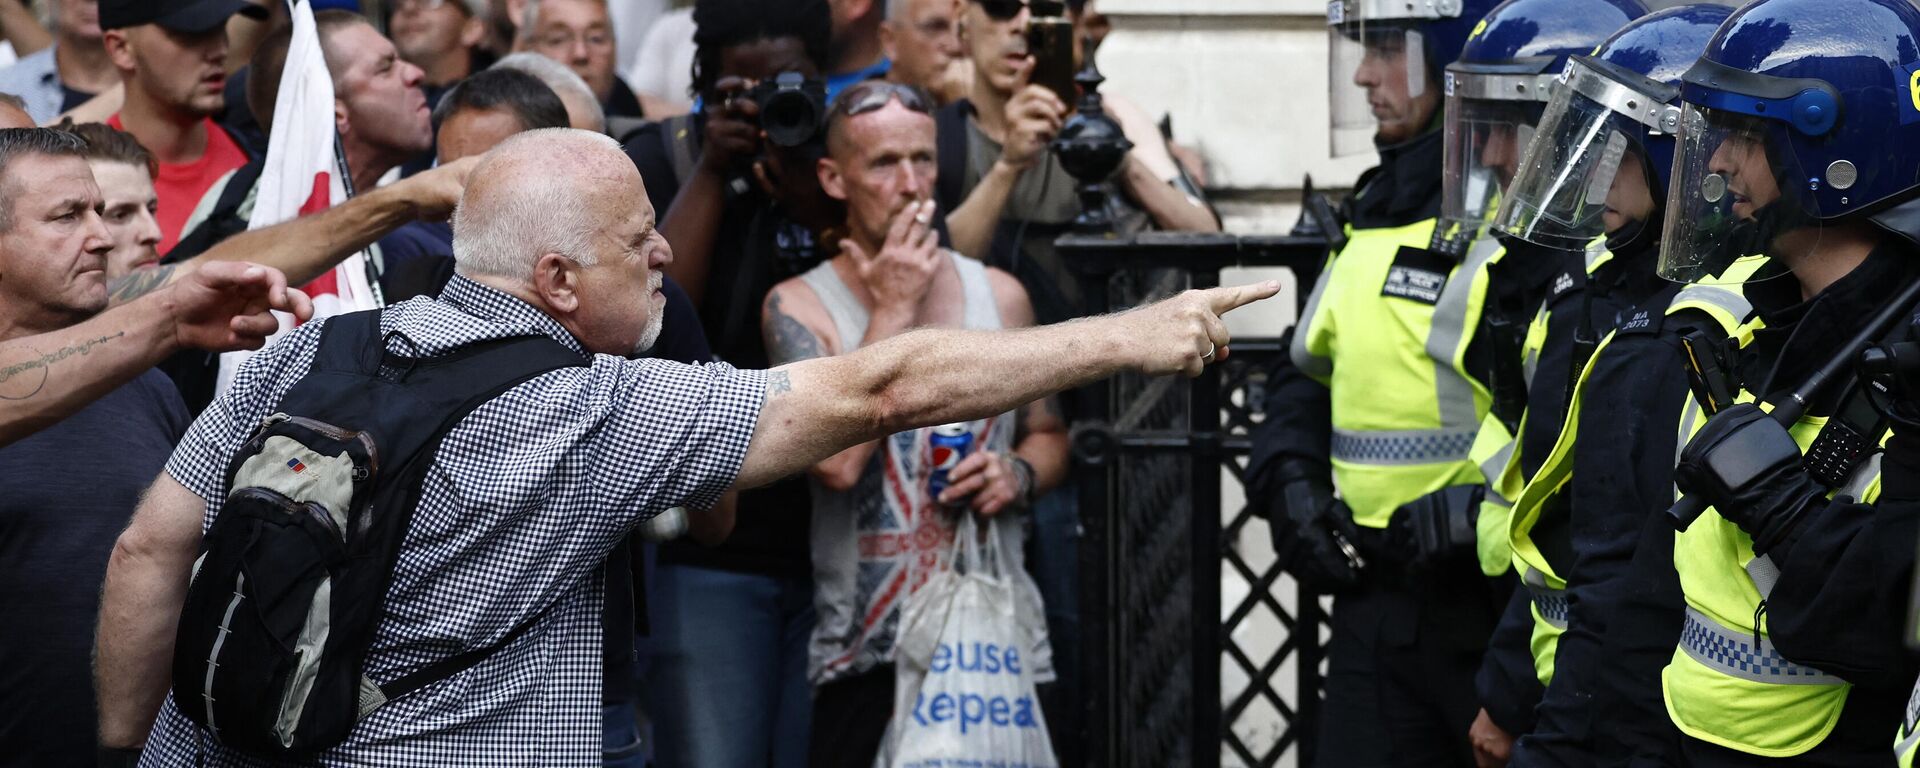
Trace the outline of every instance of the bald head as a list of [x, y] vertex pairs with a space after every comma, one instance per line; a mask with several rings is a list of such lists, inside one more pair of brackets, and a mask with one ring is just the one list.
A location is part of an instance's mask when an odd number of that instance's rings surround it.
[[525, 278], [538, 256], [552, 251], [590, 266], [594, 253], [588, 241], [597, 223], [593, 212], [612, 205], [646, 203], [645, 191], [633, 162], [624, 155], [618, 143], [605, 135], [572, 129], [557, 128], [528, 131], [510, 137], [486, 154], [469, 178], [453, 221], [455, 258], [462, 274]]
[[671, 252], [655, 228], [655, 216], [639, 174], [618, 143], [603, 134], [567, 128], [548, 128], [513, 135], [486, 154], [472, 172], [453, 220], [453, 248], [459, 273], [518, 296], [559, 321], [591, 352], [624, 355], [647, 349], [658, 336], [664, 302], [658, 269], [671, 260]]

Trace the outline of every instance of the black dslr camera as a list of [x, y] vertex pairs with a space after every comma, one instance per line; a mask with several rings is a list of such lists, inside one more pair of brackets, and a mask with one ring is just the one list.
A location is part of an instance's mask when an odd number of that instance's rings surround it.
[[760, 124], [770, 143], [787, 148], [804, 146], [814, 140], [824, 126], [827, 112], [826, 85], [820, 80], [807, 78], [799, 72], [789, 71], [781, 73], [771, 80], [758, 83], [745, 94], [758, 107]]

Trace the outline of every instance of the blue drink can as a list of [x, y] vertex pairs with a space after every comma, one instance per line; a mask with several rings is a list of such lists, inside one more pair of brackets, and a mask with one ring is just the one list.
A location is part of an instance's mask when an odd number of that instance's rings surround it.
[[949, 486], [949, 474], [972, 450], [974, 438], [968, 423], [955, 423], [934, 428], [929, 439], [931, 454], [931, 471], [929, 481], [929, 497], [937, 501], [940, 495]]

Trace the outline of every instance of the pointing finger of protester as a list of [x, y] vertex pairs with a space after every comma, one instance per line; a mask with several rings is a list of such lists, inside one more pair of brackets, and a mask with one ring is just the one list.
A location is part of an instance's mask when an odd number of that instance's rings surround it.
[[1255, 284], [1214, 288], [1204, 292], [1207, 303], [1216, 315], [1222, 315], [1253, 302], [1269, 298], [1277, 294], [1282, 286], [1278, 281], [1270, 280]]

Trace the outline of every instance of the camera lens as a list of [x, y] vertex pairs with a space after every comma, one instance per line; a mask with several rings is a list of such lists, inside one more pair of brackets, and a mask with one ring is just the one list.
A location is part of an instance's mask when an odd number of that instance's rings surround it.
[[763, 83], [756, 90], [755, 96], [760, 110], [760, 122], [769, 142], [782, 147], [800, 147], [814, 140], [823, 126], [827, 108], [824, 83], [806, 78], [797, 72], [783, 72], [772, 83]]
[[810, 140], [822, 122], [823, 115], [805, 93], [795, 90], [782, 90], [771, 95], [762, 107], [761, 122], [769, 140], [778, 145], [788, 147], [800, 146]]

